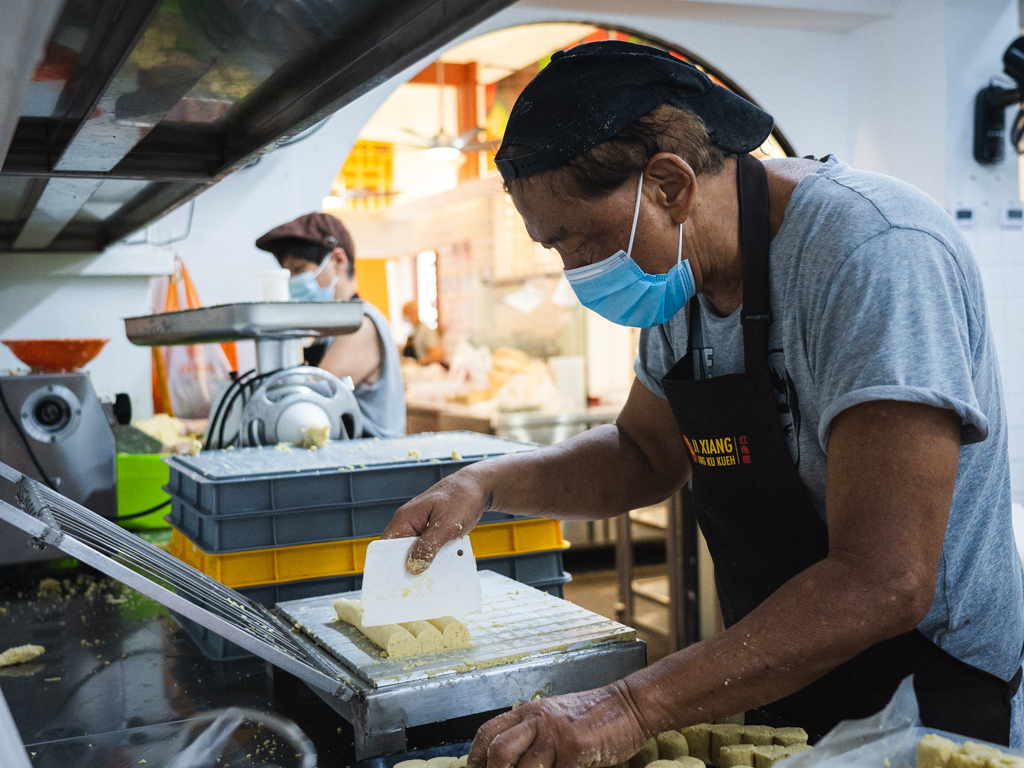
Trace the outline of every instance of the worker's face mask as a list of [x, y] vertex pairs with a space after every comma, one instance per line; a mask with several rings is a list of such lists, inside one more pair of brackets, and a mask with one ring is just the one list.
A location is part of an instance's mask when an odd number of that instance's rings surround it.
[[336, 276], [326, 287], [320, 286], [317, 278], [331, 261], [332, 254], [329, 254], [315, 271], [308, 271], [289, 277], [289, 292], [292, 301], [303, 302], [330, 301], [334, 299], [335, 288], [340, 276]]
[[620, 250], [608, 259], [582, 267], [565, 270], [565, 275], [581, 303], [614, 323], [625, 326], [649, 328], [666, 322], [682, 309], [695, 292], [694, 278], [687, 260], [682, 260], [682, 225], [680, 224], [677, 263], [667, 274], [648, 275], [630, 257], [636, 229], [642, 192], [643, 175], [641, 176], [627, 252]]

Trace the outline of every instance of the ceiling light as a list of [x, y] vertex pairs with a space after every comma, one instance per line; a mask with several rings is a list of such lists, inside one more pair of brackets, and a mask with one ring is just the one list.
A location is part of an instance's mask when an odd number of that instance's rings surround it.
[[343, 199], [334, 195], [330, 195], [323, 198], [322, 203], [322, 209], [327, 210], [341, 207], [343, 204]]
[[439, 162], [449, 162], [459, 159], [461, 152], [457, 148], [450, 146], [437, 146], [425, 149], [425, 155], [429, 160]]

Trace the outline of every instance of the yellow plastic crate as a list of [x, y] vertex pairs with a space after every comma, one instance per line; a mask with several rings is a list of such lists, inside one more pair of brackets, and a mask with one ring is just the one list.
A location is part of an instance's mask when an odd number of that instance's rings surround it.
[[[205, 552], [178, 530], [173, 528], [169, 552], [187, 564], [231, 588], [245, 587], [361, 573], [364, 569], [366, 549], [369, 543], [379, 537], [345, 540], [278, 548], [216, 554]], [[470, 532], [475, 558], [495, 557], [568, 548], [569, 544], [563, 539], [560, 522], [549, 518], [480, 525]]]

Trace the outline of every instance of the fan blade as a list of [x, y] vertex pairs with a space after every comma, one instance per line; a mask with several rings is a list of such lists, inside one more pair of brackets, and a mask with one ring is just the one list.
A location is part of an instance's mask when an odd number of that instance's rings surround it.
[[468, 144], [462, 148], [462, 152], [469, 152], [482, 151], [495, 152], [501, 146], [501, 140], [490, 140], [492, 141], [479, 142]]

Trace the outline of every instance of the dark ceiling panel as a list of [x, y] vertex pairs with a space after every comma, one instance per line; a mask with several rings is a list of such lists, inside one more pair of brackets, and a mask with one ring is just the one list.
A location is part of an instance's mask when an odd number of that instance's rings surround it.
[[[508, 0], [390, 0], [384, 3], [343, 0], [69, 0], [45, 59], [46, 74], [64, 87], [50, 115], [42, 107], [21, 118], [0, 175], [36, 180], [25, 187], [20, 205], [7, 201], [0, 213], [0, 250], [12, 248], [79, 249], [89, 242], [100, 248], [148, 224], [233, 171], [249, 163], [405, 69], [512, 2]], [[106, 194], [91, 207], [105, 216], [82, 210], [103, 180], [128, 179], [151, 183], [126, 187], [124, 204], [115, 210], [117, 194]]]

